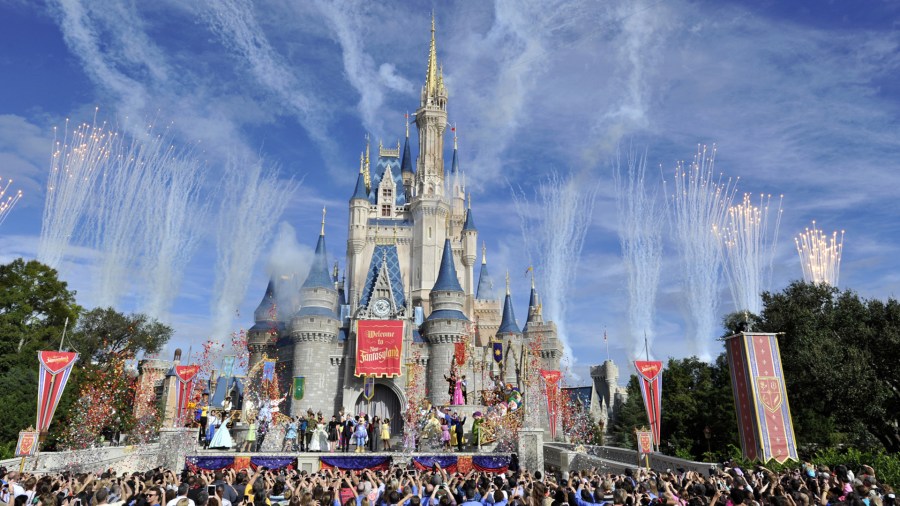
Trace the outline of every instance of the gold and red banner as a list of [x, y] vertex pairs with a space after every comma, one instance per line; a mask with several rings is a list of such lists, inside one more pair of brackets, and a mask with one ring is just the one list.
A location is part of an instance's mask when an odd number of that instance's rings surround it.
[[726, 354], [730, 368], [741, 444], [745, 459], [766, 462], [773, 458], [780, 463], [790, 459], [798, 460], [796, 444], [784, 380], [781, 359], [776, 334], [766, 333], [741, 333], [726, 338]]
[[639, 378], [639, 383], [654, 443], [657, 447], [660, 443], [661, 406], [662, 362], [658, 361], [636, 361], [634, 362]]
[[38, 351], [39, 373], [36, 431], [40, 433], [47, 432], [73, 366], [78, 357], [78, 353], [55, 351]]
[[359, 320], [357, 323], [356, 346], [355, 377], [366, 375], [381, 378], [388, 378], [401, 376], [401, 362], [404, 327], [404, 322], [399, 320]]
[[650, 455], [653, 451], [653, 437], [651, 431], [635, 431], [636, 436], [638, 445], [638, 452], [642, 455]]
[[546, 394], [548, 406], [549, 426], [551, 439], [555, 439], [557, 430], [559, 382], [561, 375], [560, 371], [556, 370], [545, 370], [541, 369], [540, 373], [545, 381], [546, 387]]
[[32, 456], [35, 455], [38, 447], [39, 433], [35, 431], [20, 431], [15, 452], [16, 457]]
[[194, 380], [201, 368], [197, 365], [190, 365], [182, 366], [175, 366], [175, 374], [178, 381], [176, 393], [176, 422], [180, 422], [181, 417], [185, 415], [185, 409], [193, 391]]
[[457, 366], [465, 364], [467, 356], [467, 352], [466, 348], [468, 344], [464, 342], [454, 343], [454, 360]]

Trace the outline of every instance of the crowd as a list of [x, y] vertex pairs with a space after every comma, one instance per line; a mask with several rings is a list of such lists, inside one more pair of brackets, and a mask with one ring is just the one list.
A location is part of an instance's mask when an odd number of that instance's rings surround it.
[[423, 471], [395, 466], [384, 470], [343, 471], [330, 469], [312, 473], [287, 469], [271, 470], [261, 467], [255, 470], [185, 471], [181, 473], [160, 469], [139, 473], [63, 474], [34, 476], [0, 468], [2, 483], [1, 505], [20, 506], [397, 506], [700, 506], [895, 506], [895, 495], [890, 487], [879, 482], [872, 468], [865, 466], [855, 472], [841, 465], [833, 469], [805, 465], [800, 469], [775, 473], [763, 467], [748, 469], [728, 467], [705, 474], [681, 470], [657, 472], [642, 469], [615, 475], [595, 470], [556, 474], [521, 471], [514, 457], [507, 472], [496, 474], [472, 471], [464, 474], [446, 471], [437, 465]]

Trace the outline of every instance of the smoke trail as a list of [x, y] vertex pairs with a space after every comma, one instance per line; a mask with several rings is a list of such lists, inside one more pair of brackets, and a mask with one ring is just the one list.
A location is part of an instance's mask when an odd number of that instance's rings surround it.
[[209, 204], [200, 202], [200, 185], [206, 174], [205, 166], [192, 156], [189, 150], [178, 152], [171, 161], [163, 166], [163, 170], [154, 171], [151, 175], [154, 179], [147, 189], [148, 217], [144, 232], [144, 246], [141, 267], [147, 282], [147, 288], [142, 304], [144, 312], [159, 319], [163, 319], [178, 293], [178, 287], [187, 264], [195, 252], [203, 235], [201, 229], [209, 210]]
[[777, 205], [774, 227], [769, 231], [769, 209], [771, 202], [771, 195], [760, 195], [759, 207], [752, 205], [750, 194], [744, 194], [742, 203], [729, 208], [725, 230], [720, 233], [724, 248], [724, 264], [736, 311], [747, 311], [758, 315], [762, 308], [761, 292], [769, 287], [782, 211], [780, 198]]
[[90, 198], [96, 180], [101, 171], [99, 167], [108, 161], [112, 144], [118, 134], [106, 130], [105, 125], [80, 124], [69, 136], [69, 120], [66, 120], [62, 142], [54, 139], [47, 185], [47, 193], [42, 218], [42, 226], [37, 255], [38, 260], [53, 268], [58, 269], [72, 241], [75, 228], [83, 218], [90, 203]]
[[730, 178], [723, 183], [721, 174], [716, 180], [713, 175], [716, 147], [708, 152], [706, 146], [699, 147], [691, 165], [687, 169], [682, 161], [676, 164], [672, 194], [668, 195], [673, 221], [674, 239], [680, 253], [684, 279], [683, 301], [686, 307], [686, 334], [695, 354], [701, 359], [708, 362], [712, 359], [711, 348], [716, 324], [718, 296], [718, 285], [722, 255], [716, 231], [723, 229], [728, 209], [733, 199], [736, 189]]
[[[587, 230], [591, 222], [594, 204], [599, 189], [597, 183], [587, 184], [574, 176], [565, 181], [554, 171], [535, 190], [533, 199], [529, 199], [521, 189], [513, 189], [513, 200], [520, 219], [522, 235], [528, 257], [538, 270], [537, 279], [544, 303], [545, 318], [556, 323], [560, 340], [564, 347], [564, 360], [574, 363], [566, 329], [566, 313], [568, 294], [574, 282]], [[542, 214], [538, 215], [529, 212], [529, 208], [541, 209]]]
[[249, 164], [232, 157], [227, 164], [220, 194], [222, 198], [218, 214], [218, 221], [215, 232], [218, 255], [215, 268], [216, 278], [212, 310], [213, 316], [212, 340], [225, 339], [236, 311], [246, 292], [254, 265], [297, 185], [294, 181], [280, 181], [272, 168], [264, 168], [262, 159]]
[[299, 307], [299, 294], [304, 275], [308, 272], [314, 257], [314, 250], [309, 246], [298, 243], [294, 228], [285, 222], [281, 222], [272, 243], [270, 256], [268, 260], [267, 271], [271, 279], [276, 280], [275, 287], [276, 302], [278, 307], [278, 316], [280, 321], [287, 321], [290, 317]]
[[613, 173], [615, 186], [620, 241], [628, 279], [628, 318], [630, 347], [628, 351], [630, 359], [643, 355], [643, 339], [646, 335], [648, 344], [653, 342], [653, 319], [655, 310], [656, 294], [659, 282], [662, 247], [661, 237], [663, 216], [663, 209], [658, 200], [656, 190], [648, 191], [645, 184], [646, 166], [646, 152], [638, 159], [634, 152], [629, 151], [624, 168], [618, 151]]

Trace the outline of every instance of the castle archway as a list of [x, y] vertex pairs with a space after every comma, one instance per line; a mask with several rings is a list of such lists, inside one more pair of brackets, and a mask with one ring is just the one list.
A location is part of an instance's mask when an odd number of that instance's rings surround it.
[[[403, 405], [399, 396], [391, 387], [383, 384], [376, 383], [374, 391], [374, 395], [371, 401], [367, 401], [364, 396], [360, 394], [355, 404], [355, 413], [366, 412], [371, 418], [377, 416], [382, 419], [389, 418], [391, 422], [391, 433], [392, 437], [402, 436], [403, 430]], [[378, 438], [380, 441], [380, 434]]]

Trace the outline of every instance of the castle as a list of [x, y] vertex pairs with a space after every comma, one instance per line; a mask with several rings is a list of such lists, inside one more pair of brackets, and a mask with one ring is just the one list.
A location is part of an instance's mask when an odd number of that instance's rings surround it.
[[[540, 381], [538, 373], [522, 366], [533, 355], [543, 369], [558, 370], [563, 350], [554, 323], [542, 319], [541, 303], [533, 281], [526, 321], [521, 329], [514, 315], [507, 274], [506, 294], [501, 302], [489, 275], [484, 244], [479, 248], [478, 232], [458, 154], [457, 137], [453, 135], [452, 160], [447, 171], [444, 145], [448, 124], [448, 92], [437, 59], [433, 19], [430, 46], [420, 104], [414, 115], [418, 141], [414, 165], [408, 125], [402, 150], [378, 147], [377, 158], [371, 157], [368, 143], [361, 157], [357, 182], [350, 195], [345, 278], [329, 268], [324, 214], [312, 264], [299, 292], [298, 308], [276, 308], [276, 280], [271, 280], [254, 316], [255, 323], [248, 333], [251, 367], [265, 357], [276, 360], [284, 385], [301, 376], [304, 383], [302, 400], [290, 400], [289, 413], [297, 414], [310, 408], [328, 415], [343, 409], [347, 412], [367, 411], [391, 419], [394, 433], [402, 431], [402, 413], [406, 405], [407, 368], [414, 363], [424, 366], [427, 397], [436, 406], [450, 403], [445, 379], [463, 342], [470, 358], [458, 365], [459, 373], [467, 375], [469, 408], [482, 404], [478, 392], [487, 387], [485, 379], [500, 375], [505, 382], [521, 385], [527, 373], [532, 381]], [[396, 372], [375, 375], [374, 396], [368, 405], [363, 395], [364, 380], [357, 362], [358, 330], [389, 323], [402, 335], [402, 346], [360, 356], [388, 356], [400, 363]]]

